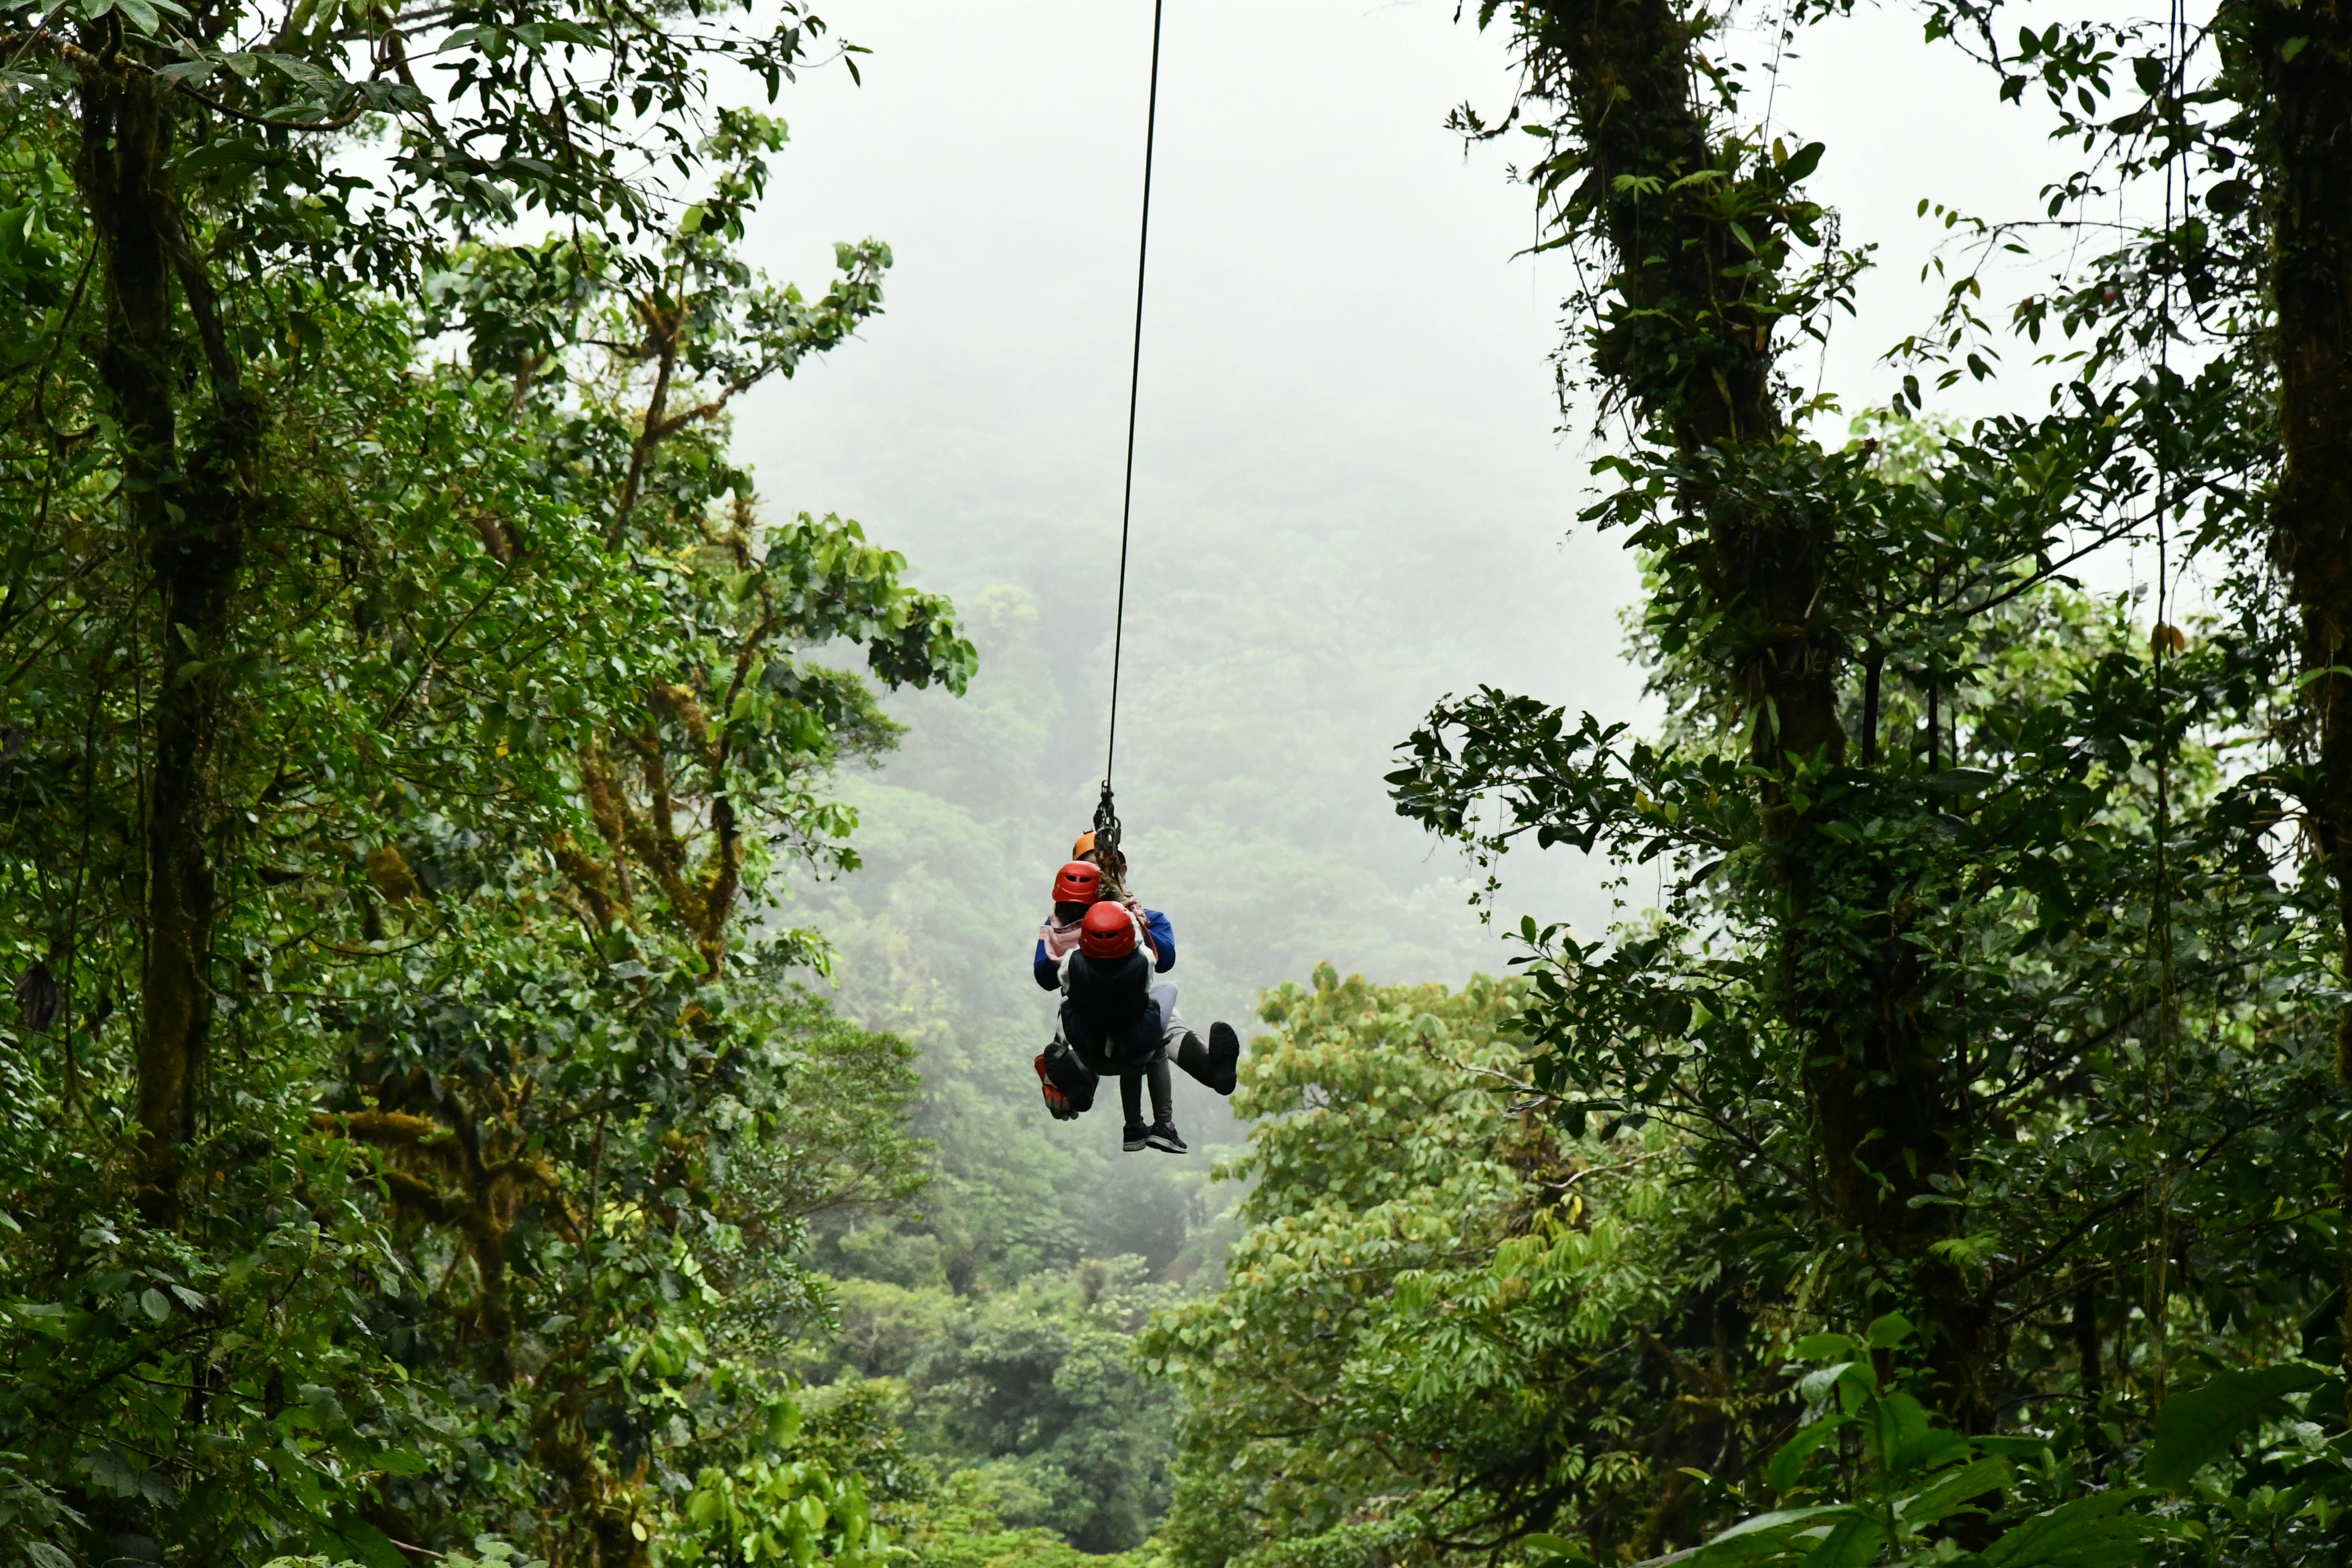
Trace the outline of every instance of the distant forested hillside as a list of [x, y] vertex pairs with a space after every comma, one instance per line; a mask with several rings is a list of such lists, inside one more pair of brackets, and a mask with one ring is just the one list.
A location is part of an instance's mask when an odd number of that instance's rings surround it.
[[[1054, 998], [1034, 987], [1027, 964], [1052, 873], [1087, 821], [1100, 766], [1100, 671], [1090, 653], [1054, 636], [1029, 589], [1001, 585], [962, 596], [982, 660], [967, 699], [896, 705], [909, 731], [877, 772], [845, 776], [842, 797], [859, 810], [861, 870], [805, 890], [815, 922], [836, 945], [839, 995], [853, 1014], [920, 1045], [927, 1072], [919, 1131], [939, 1142], [946, 1177], [888, 1247], [871, 1235], [845, 1240], [882, 1277], [1006, 1282], [1040, 1267], [1132, 1252], [1181, 1278], [1187, 1214], [1215, 1145], [1237, 1136], [1223, 1104], [1188, 1081], [1179, 1084], [1179, 1123], [1197, 1150], [1190, 1158], [1121, 1156], [1109, 1116], [1058, 1126], [1043, 1116], [1029, 1060], [1051, 1033]], [[1336, 953], [1379, 975], [1463, 975], [1498, 946], [1468, 908], [1459, 858], [1428, 854], [1365, 776], [1381, 754], [1362, 730], [1363, 697], [1412, 658], [1345, 650], [1339, 634], [1272, 617], [1186, 659], [1181, 683], [1157, 679], [1149, 661], [1125, 721], [1149, 732], [1201, 737], [1182, 776], [1132, 763], [1118, 796], [1137, 887], [1175, 922], [1183, 1011], [1200, 1026], [1223, 1016], [1250, 1033], [1257, 994]], [[1280, 736], [1297, 763], [1295, 788], [1216, 772], [1235, 734]]]
[[[890, 711], [909, 728], [878, 769], [845, 774], [841, 797], [859, 811], [859, 870], [801, 890], [807, 917], [833, 942], [839, 1004], [862, 1023], [915, 1045], [923, 1074], [912, 1129], [936, 1147], [932, 1183], [905, 1205], [821, 1225], [814, 1260], [841, 1279], [842, 1337], [809, 1364], [812, 1376], [903, 1379], [910, 1441], [950, 1464], [979, 1467], [988, 1503], [1006, 1520], [1051, 1527], [1094, 1549], [1135, 1544], [1166, 1505], [1175, 1426], [1170, 1394], [1106, 1350], [1142, 1325], [1141, 1306], [1213, 1285], [1232, 1226], [1219, 1221], [1233, 1194], [1210, 1184], [1211, 1166], [1244, 1139], [1226, 1103], [1179, 1075], [1177, 1117], [1192, 1154], [1121, 1153], [1115, 1110], [1059, 1124], [1044, 1115], [1030, 1060], [1050, 1035], [1055, 997], [1035, 988], [1028, 963], [1051, 874], [1088, 819], [1100, 768], [1102, 652], [1055, 633], [1033, 588], [1003, 584], [959, 594], [981, 667], [964, 699], [894, 700]], [[1414, 667], [1410, 649], [1366, 645], [1346, 626], [1275, 611], [1185, 655], [1178, 679], [1147, 662], [1123, 720], [1150, 739], [1133, 751], [1156, 760], [1181, 736], [1181, 771], [1131, 763], [1118, 796], [1137, 887], [1175, 922], [1183, 1010], [1200, 1026], [1221, 1016], [1253, 1035], [1259, 994], [1333, 957], [1383, 976], [1462, 977], [1501, 961], [1500, 943], [1470, 910], [1459, 857], [1429, 853], [1379, 792], [1377, 714]], [[1087, 1356], [1117, 1396], [1107, 1410], [1020, 1390], [1050, 1386], [1069, 1356]], [[1250, 770], [1253, 745], [1272, 735], [1296, 762], [1296, 787], [1278, 787]], [[1017, 1370], [973, 1346], [1018, 1324], [1030, 1342]], [[1141, 613], [1142, 646], [1181, 635], [1168, 608]], [[1134, 1303], [1101, 1318], [1094, 1270]], [[1012, 1404], [985, 1419], [972, 1379]]]

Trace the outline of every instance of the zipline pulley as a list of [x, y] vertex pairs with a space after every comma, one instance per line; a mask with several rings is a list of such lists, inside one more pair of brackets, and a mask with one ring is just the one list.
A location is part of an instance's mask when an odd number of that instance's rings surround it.
[[1123, 867], [1123, 858], [1119, 853], [1120, 824], [1115, 809], [1111, 784], [1107, 777], [1102, 784], [1100, 796], [1094, 814], [1092, 827], [1097, 864], [1113, 872]]

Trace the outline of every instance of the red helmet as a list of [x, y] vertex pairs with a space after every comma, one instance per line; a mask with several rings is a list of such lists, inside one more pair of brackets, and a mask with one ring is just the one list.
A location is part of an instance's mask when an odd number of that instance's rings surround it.
[[1062, 866], [1055, 877], [1052, 900], [1055, 903], [1094, 903], [1101, 897], [1101, 870], [1092, 863], [1074, 859]]
[[1080, 942], [1081, 950], [1089, 959], [1107, 960], [1126, 957], [1137, 949], [1135, 928], [1131, 916], [1124, 906], [1113, 901], [1102, 901], [1089, 909], [1083, 919]]

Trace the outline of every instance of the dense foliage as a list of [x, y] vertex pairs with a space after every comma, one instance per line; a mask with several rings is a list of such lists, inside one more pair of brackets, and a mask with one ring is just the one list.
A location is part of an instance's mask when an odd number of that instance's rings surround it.
[[1706, 1190], [1667, 1184], [1676, 1145], [1662, 1125], [1616, 1143], [1569, 1139], [1514, 1104], [1518, 1048], [1499, 1033], [1523, 999], [1523, 984], [1478, 979], [1455, 995], [1436, 985], [1380, 987], [1321, 968], [1310, 991], [1289, 985], [1265, 1002], [1276, 1034], [1254, 1048], [1237, 1099], [1259, 1124], [1229, 1174], [1248, 1184], [1222, 1291], [1160, 1317], [1142, 1350], [1173, 1376], [1190, 1412], [1168, 1542], [1182, 1561], [1294, 1563], [1398, 1561], [1424, 1542], [1473, 1553], [1508, 1545], [1514, 1531], [1494, 1517], [1549, 1519], [1565, 1509], [1598, 1523], [1643, 1507], [1641, 1468], [1626, 1465], [1618, 1439], [1712, 1358], [1643, 1342], [1638, 1331], [1662, 1320], [1685, 1270], [1705, 1257], [1694, 1236], [1719, 1217]]
[[1177, 1288], [1146, 1280], [1144, 1259], [1133, 1257], [1032, 1275], [1014, 1288], [975, 1297], [857, 1279], [844, 1280], [837, 1294], [837, 1332], [800, 1357], [802, 1371], [837, 1398], [875, 1380], [894, 1399], [908, 1447], [966, 1479], [975, 1496], [1011, 1526], [1043, 1526], [1081, 1550], [1098, 1552], [1139, 1545], [1165, 1510], [1174, 1423], [1173, 1402], [1129, 1354], [1131, 1339], [1155, 1308], [1173, 1303]]
[[[2345, 1493], [2342, 987], [2336, 829], [2336, 608], [2312, 532], [2346, 525], [2327, 455], [2293, 435], [2337, 382], [2340, 339], [2292, 321], [2302, 268], [2342, 267], [2296, 227], [2335, 195], [2346, 106], [2278, 63], [2347, 57], [2320, 23], [2227, 5], [2198, 37], [2180, 22], [2048, 27], [2007, 48], [1989, 7], [1930, 7], [1929, 37], [1973, 36], [2013, 100], [2039, 70], [2085, 171], [2048, 196], [2055, 283], [2014, 307], [2021, 337], [2061, 342], [2062, 384], [2044, 410], [1920, 427], [1924, 377], [1998, 379], [1984, 256], [2031, 252], [2035, 226], [1952, 222], [1981, 244], [1935, 329], [1899, 346], [1902, 390], [1847, 443], [1815, 436], [1833, 403], [1780, 374], [1780, 358], [1845, 305], [1867, 253], [1844, 242], [1803, 184], [1833, 148], [1788, 145], [1746, 110], [1717, 13], [1651, 0], [1482, 7], [1508, 24], [1524, 75], [1507, 117], [1458, 116], [1472, 137], [1529, 132], [1549, 239], [1581, 259], [1567, 353], [1623, 426], [1586, 521], [1623, 533], [1648, 573], [1637, 641], [1671, 718], [1652, 740], [1492, 688], [1435, 708], [1391, 781], [1401, 810], [1487, 857], [1518, 838], [1596, 851], [1658, 878], [1659, 904], [1604, 934], [1525, 922], [1528, 991], [1506, 1079], [1567, 1137], [1671, 1134], [1678, 1191], [1714, 1194], [1719, 1216], [1619, 1342], [1713, 1357], [1685, 1392], [1651, 1398], [1606, 1446], [1637, 1500], [1534, 1493], [1463, 1458], [1433, 1476], [1447, 1511], [1373, 1510], [1424, 1553], [1522, 1541], [1534, 1555], [1642, 1556], [1720, 1536], [1706, 1559], [2117, 1561], [2159, 1532], [2184, 1560], [2339, 1561]], [[2151, 548], [2155, 595], [2105, 608], [2068, 573], [2120, 541]], [[2124, 187], [2162, 211], [2075, 259], [2082, 199]], [[2137, 1483], [2180, 1490], [2261, 1418], [2290, 1418], [2294, 1438], [2200, 1480], [2190, 1503], [2157, 1506]], [[2191, 552], [2217, 563], [2222, 603], [2185, 627], [2177, 574]], [[1820, 1330], [1846, 1330], [1870, 1377], [1786, 1379], [1784, 1369], [1840, 1353]], [[1842, 1456], [1833, 1479], [1808, 1479], [1813, 1447]]]
[[[878, 307], [885, 247], [840, 247], [840, 277], [819, 300], [763, 283], [733, 253], [782, 126], [749, 110], [703, 111], [710, 61], [741, 60], [777, 85], [820, 26], [789, 9], [771, 33], [708, 8], [400, 12], [305, 4], [288, 10], [100, 5], [11, 16], [5, 195], [10, 338], [0, 466], [10, 510], [0, 642], [7, 685], [0, 911], [19, 1016], [5, 1058], [0, 1547], [40, 1563], [478, 1554], [563, 1564], [875, 1558], [877, 1509], [916, 1484], [867, 1406], [803, 1419], [774, 1341], [818, 1290], [792, 1256], [810, 1216], [904, 1194], [921, 1172], [900, 1114], [914, 1088], [906, 1048], [844, 1024], [785, 978], [823, 949], [765, 915], [785, 866], [854, 867], [831, 773], [894, 741], [866, 683], [962, 686], [973, 662], [944, 601], [905, 585], [902, 561], [838, 519], [763, 517], [725, 441], [730, 400], [842, 341]], [[558, 220], [538, 244], [497, 237], [521, 208]]]

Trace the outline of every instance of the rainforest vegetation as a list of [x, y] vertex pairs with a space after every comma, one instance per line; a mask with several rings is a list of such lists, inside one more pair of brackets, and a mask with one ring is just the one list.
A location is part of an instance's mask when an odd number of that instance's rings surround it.
[[[14, 1007], [0, 1031], [0, 1562], [631, 1568], [701, 1563], [1342, 1565], [2339, 1564], [2352, 1562], [2352, 13], [2336, 0], [2237, 0], [2166, 17], [1912, 0], [1937, 68], [1980, 84], [1985, 114], [2042, 114], [2076, 172], [1994, 214], [1936, 209], [1949, 237], [1878, 386], [1806, 387], [1792, 360], [1849, 309], [1873, 248], [1806, 193], [1834, 148], [1775, 132], [1755, 99], [1767, 49], [1846, 20], [1843, 0], [1801, 0], [1761, 24], [1672, 0], [1485, 0], [1460, 18], [1496, 46], [1494, 93], [1429, 132], [1500, 147], [1579, 280], [1556, 344], [1563, 418], [1598, 457], [1583, 527], [1622, 542], [1644, 574], [1626, 639], [1654, 699], [1648, 733], [1518, 696], [1541, 672], [1504, 668], [1399, 740], [1387, 801], [1464, 870], [1448, 892], [1368, 851], [1328, 744], [1363, 691], [1414, 679], [1409, 637], [1359, 658], [1293, 627], [1197, 643], [1160, 720], [1277, 719], [1297, 740], [1292, 777], [1139, 780], [1146, 895], [1180, 889], [1212, 838], [1254, 835], [1264, 881], [1188, 890], [1187, 921], [1221, 931], [1186, 985], [1263, 992], [1232, 1110], [1186, 1111], [1211, 1163], [1140, 1162], [1039, 1115], [1027, 1065], [1045, 1010], [1021, 956], [1072, 752], [1096, 744], [1090, 658], [1014, 563], [951, 602], [856, 521], [769, 502], [730, 450], [741, 400], [841, 352], [884, 304], [888, 245], [845, 241], [824, 281], [772, 281], [747, 252], [795, 79], [859, 55], [798, 5], [64, 0], [0, 20], [0, 934]], [[1491, 905], [1523, 850], [1591, 858], [1622, 899], [1613, 926], [1526, 919], [1498, 974], [1470, 975], [1461, 892]], [[1964, 379], [2007, 411], [1963, 422], [1938, 402]]]

